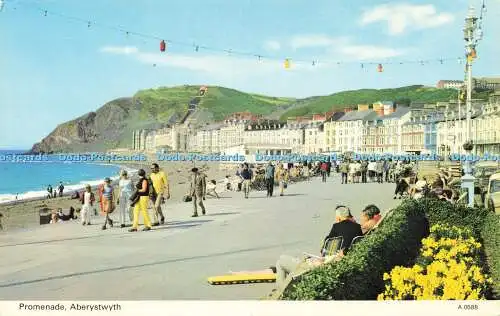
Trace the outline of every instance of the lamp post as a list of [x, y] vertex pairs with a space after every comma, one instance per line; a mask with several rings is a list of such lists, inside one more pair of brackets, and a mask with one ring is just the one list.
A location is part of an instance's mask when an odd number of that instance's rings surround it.
[[464, 164], [464, 175], [462, 179], [461, 187], [468, 190], [468, 206], [473, 207], [474, 205], [474, 178], [472, 174], [472, 169], [471, 160], [469, 157], [474, 147], [471, 131], [472, 101], [472, 63], [477, 56], [476, 47], [478, 43], [482, 38], [482, 19], [486, 8], [483, 1], [480, 19], [476, 16], [474, 8], [470, 6], [465, 21], [465, 25], [463, 30], [465, 43], [466, 67], [465, 69], [466, 77], [466, 141], [462, 147], [466, 152], [467, 159]]

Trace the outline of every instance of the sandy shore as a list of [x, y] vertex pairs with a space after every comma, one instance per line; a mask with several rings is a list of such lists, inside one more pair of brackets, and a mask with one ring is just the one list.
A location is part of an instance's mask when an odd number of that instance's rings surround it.
[[[68, 195], [64, 197], [51, 199], [40, 199], [28, 201], [19, 201], [14, 204], [6, 205], [0, 205], [0, 213], [3, 213], [2, 223], [4, 231], [18, 229], [28, 228], [40, 225], [39, 213], [40, 209], [47, 208], [49, 209], [62, 208], [66, 213], [72, 205], [75, 209], [81, 207], [80, 201], [71, 199]], [[172, 201], [180, 201], [189, 189], [189, 181], [188, 179], [193, 163], [187, 162], [166, 162], [164, 163], [159, 163], [161, 168], [167, 173], [169, 180]], [[195, 165], [207, 175], [209, 180], [213, 179], [218, 181], [224, 178], [227, 174], [234, 175], [236, 166], [232, 167], [228, 170], [224, 169], [217, 162], [208, 162], [198, 163]], [[146, 164], [127, 164], [127, 167], [136, 169], [143, 168], [149, 175], [150, 163]]]

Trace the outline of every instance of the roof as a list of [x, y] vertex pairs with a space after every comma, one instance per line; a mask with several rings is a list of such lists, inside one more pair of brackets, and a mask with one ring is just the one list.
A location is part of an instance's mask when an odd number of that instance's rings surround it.
[[346, 114], [343, 112], [336, 112], [325, 122], [331, 122], [340, 120], [340, 118], [341, 118]]
[[348, 112], [339, 119], [337, 120], [340, 121], [353, 121], [362, 120], [366, 121], [373, 120], [379, 115], [374, 111], [372, 110], [368, 110], [366, 111], [356, 111]]
[[393, 119], [398, 119], [409, 113], [410, 113], [411, 109], [408, 107], [397, 107], [395, 112], [385, 116], [383, 116], [380, 118], [384, 120]]

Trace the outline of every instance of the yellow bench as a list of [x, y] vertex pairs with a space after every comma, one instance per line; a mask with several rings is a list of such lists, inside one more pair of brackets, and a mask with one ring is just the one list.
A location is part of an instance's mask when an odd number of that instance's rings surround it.
[[226, 275], [210, 277], [208, 279], [208, 283], [212, 285], [220, 285], [237, 284], [260, 283], [272, 283], [276, 281], [276, 275], [273, 273], [264, 273], [260, 274], [244, 274]]

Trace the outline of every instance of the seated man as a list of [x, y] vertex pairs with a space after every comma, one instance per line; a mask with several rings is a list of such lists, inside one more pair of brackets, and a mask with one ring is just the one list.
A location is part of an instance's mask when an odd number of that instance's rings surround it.
[[[352, 219], [350, 209], [344, 206], [338, 206], [336, 209], [336, 222], [332, 227], [330, 233], [325, 237], [325, 241], [328, 239], [338, 237], [342, 237], [343, 241], [338, 254], [325, 255], [323, 248], [321, 251], [321, 256], [315, 257], [311, 256], [307, 258], [305, 263], [310, 267], [314, 267], [337, 260], [340, 260], [347, 252], [354, 238], [363, 235], [360, 224], [355, 223]], [[282, 255], [277, 262], [276, 267], [276, 282], [279, 289], [282, 289], [289, 274], [297, 270], [304, 261], [299, 258], [295, 258], [287, 255]]]
[[363, 235], [360, 224], [358, 224], [352, 220], [351, 212], [349, 208], [345, 206], [338, 206], [336, 209], [336, 223], [332, 227], [330, 233], [325, 237], [325, 241], [330, 238], [341, 237], [343, 238], [343, 243], [341, 247], [344, 251], [344, 253], [347, 253], [352, 241], [355, 237]]
[[361, 214], [360, 221], [361, 229], [364, 235], [367, 233], [380, 221], [381, 217], [380, 211], [378, 207], [372, 204], [365, 207]]

